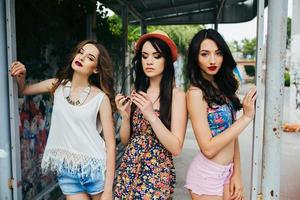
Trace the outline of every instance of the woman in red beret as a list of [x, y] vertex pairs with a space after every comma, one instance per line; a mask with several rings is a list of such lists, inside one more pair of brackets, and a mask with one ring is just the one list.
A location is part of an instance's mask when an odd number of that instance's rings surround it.
[[119, 94], [115, 97], [117, 108], [122, 118], [120, 133], [121, 141], [124, 145], [127, 145], [118, 173], [116, 184], [115, 195], [115, 199], [171, 199], [174, 191], [175, 181], [175, 170], [172, 156], [177, 155], [181, 152], [186, 129], [187, 115], [185, 93], [180, 89], [175, 87], [175, 80], [173, 63], [177, 57], [177, 48], [173, 41], [169, 38], [167, 34], [161, 31], [156, 31], [143, 35], [137, 42], [135, 56], [133, 59], [133, 63], [135, 74], [135, 79], [134, 83], [135, 89], [130, 96], [126, 96]]

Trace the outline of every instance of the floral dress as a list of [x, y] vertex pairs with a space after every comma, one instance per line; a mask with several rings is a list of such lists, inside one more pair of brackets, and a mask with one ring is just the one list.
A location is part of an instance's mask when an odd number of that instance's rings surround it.
[[[133, 132], [128, 145], [126, 149], [119, 168], [116, 182], [115, 195], [115, 199], [137, 200], [161, 200], [170, 199], [174, 191], [175, 181], [175, 170], [172, 155], [159, 141], [151, 127], [150, 123], [144, 118], [142, 112], [137, 108], [133, 114], [132, 128]], [[159, 115], [159, 111], [155, 110], [156, 114]]]

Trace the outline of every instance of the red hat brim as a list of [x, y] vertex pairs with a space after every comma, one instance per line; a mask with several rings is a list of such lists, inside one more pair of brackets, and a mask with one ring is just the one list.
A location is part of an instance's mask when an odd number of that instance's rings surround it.
[[177, 58], [177, 47], [175, 43], [168, 37], [162, 34], [156, 33], [149, 33], [142, 35], [137, 42], [135, 46], [135, 49], [136, 51], [141, 48], [141, 47], [147, 39], [152, 38], [156, 38], [160, 39], [166, 43], [169, 47], [171, 51], [172, 59], [173, 62], [175, 62]]

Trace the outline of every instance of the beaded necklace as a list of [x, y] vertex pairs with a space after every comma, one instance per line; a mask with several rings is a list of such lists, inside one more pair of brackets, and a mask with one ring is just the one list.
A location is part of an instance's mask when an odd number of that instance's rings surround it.
[[70, 104], [74, 106], [79, 106], [83, 104], [86, 100], [90, 93], [91, 89], [91, 85], [89, 84], [84, 90], [80, 92], [78, 99], [76, 101], [72, 100], [70, 96], [71, 96], [71, 88], [72, 84], [69, 80], [63, 87], [63, 93], [64, 97], [67, 101]]

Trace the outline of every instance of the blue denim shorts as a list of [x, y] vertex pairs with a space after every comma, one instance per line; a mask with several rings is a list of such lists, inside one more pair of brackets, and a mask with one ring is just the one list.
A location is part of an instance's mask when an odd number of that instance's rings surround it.
[[73, 195], [81, 193], [87, 193], [90, 195], [96, 195], [104, 191], [104, 179], [101, 173], [98, 173], [96, 177], [91, 178], [90, 176], [82, 176], [78, 174], [71, 173], [65, 170], [62, 172], [57, 176], [59, 185], [64, 195]]

